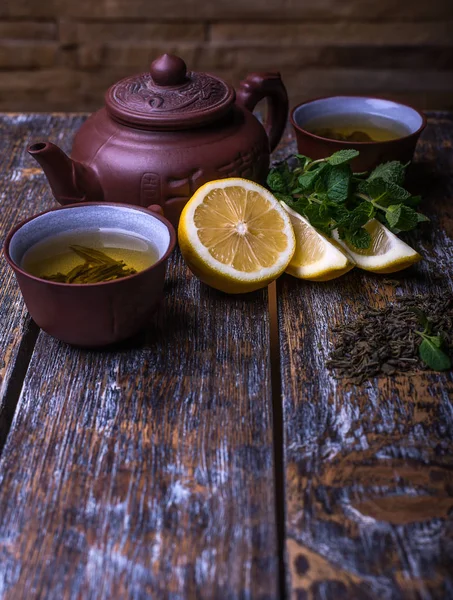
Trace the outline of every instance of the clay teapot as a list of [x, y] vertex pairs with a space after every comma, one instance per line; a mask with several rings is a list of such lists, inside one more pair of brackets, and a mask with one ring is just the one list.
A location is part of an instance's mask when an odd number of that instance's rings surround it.
[[[102, 201], [146, 206], [157, 204], [162, 206], [165, 215], [175, 226], [184, 205], [198, 187], [210, 180], [236, 176], [264, 182], [269, 165], [269, 155], [278, 143], [285, 127], [288, 110], [287, 93], [278, 73], [253, 73], [240, 83], [237, 93], [231, 86], [215, 76], [199, 72], [188, 72], [182, 58], [165, 54], [152, 63], [149, 72], [122, 79], [107, 90], [105, 106], [88, 118], [75, 136], [71, 159], [53, 143], [33, 143], [27, 150], [41, 165], [49, 181], [55, 198], [61, 205], [90, 201]], [[256, 104], [265, 97], [268, 102], [268, 113], [264, 128], [252, 112]]]

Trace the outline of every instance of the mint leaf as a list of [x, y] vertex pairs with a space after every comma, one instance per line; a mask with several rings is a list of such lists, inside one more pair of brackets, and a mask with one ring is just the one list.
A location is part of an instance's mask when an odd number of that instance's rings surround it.
[[451, 361], [448, 355], [440, 347], [437, 342], [433, 342], [432, 337], [424, 337], [419, 347], [419, 354], [421, 359], [427, 366], [436, 371], [443, 371], [451, 368]]
[[287, 202], [284, 200], [291, 208], [303, 216], [305, 216], [305, 209], [309, 204], [308, 200], [304, 197], [301, 197], [296, 199], [292, 198], [290, 202]]
[[301, 168], [305, 169], [312, 161], [313, 160], [309, 157], [301, 154], [295, 154], [295, 157], [298, 159], [300, 168]]
[[344, 205], [338, 204], [331, 206], [331, 213], [338, 226], [343, 226], [347, 224], [350, 220], [350, 215], [351, 215], [350, 211], [345, 208]]
[[440, 335], [433, 336], [429, 336], [425, 334], [425, 339], [428, 339], [432, 344], [438, 348], [441, 348], [443, 343], [443, 341]]
[[388, 226], [388, 221], [387, 223], [386, 215], [381, 212], [382, 211], [377, 211], [375, 217], [375, 218], [385, 226]]
[[358, 156], [359, 156], [359, 151], [352, 149], [341, 150], [336, 152], [326, 159], [326, 160], [330, 165], [335, 166], [342, 165], [348, 163]]
[[273, 191], [274, 196], [278, 199], [276, 200], [282, 201], [289, 205], [292, 209], [293, 207], [294, 201], [292, 196], [282, 193]]
[[365, 249], [369, 247], [372, 241], [371, 236], [368, 231], [363, 228], [361, 228], [352, 232], [346, 230], [345, 233], [344, 238], [349, 244], [358, 249]]
[[399, 219], [397, 224], [397, 228], [401, 231], [409, 231], [413, 229], [417, 226], [418, 220], [418, 215], [416, 211], [408, 206], [402, 205]]
[[409, 196], [404, 200], [404, 204], [413, 208], [417, 208], [420, 203], [422, 199], [421, 196]]
[[317, 170], [309, 171], [299, 176], [298, 181], [300, 187], [304, 190], [312, 190], [314, 183], [319, 176], [319, 169]]
[[347, 231], [346, 229], [340, 226], [336, 229], [336, 230], [341, 240], [345, 240], [346, 239]]
[[376, 209], [374, 205], [370, 202], [363, 202], [363, 203], [359, 205], [355, 208], [353, 212], [356, 213], [360, 212], [363, 213], [367, 214], [369, 219], [373, 217], [376, 213]]
[[365, 211], [360, 212], [362, 213], [357, 213], [357, 215], [354, 215], [353, 220], [352, 218], [351, 223], [350, 230], [352, 231], [358, 228], [359, 228], [359, 223], [362, 228], [375, 216], [373, 215], [369, 216]]
[[375, 208], [370, 202], [364, 202], [353, 210], [349, 211], [341, 205], [332, 206], [331, 211], [332, 218], [337, 224], [338, 233], [341, 239], [345, 240], [353, 246], [360, 249], [368, 248], [371, 242], [371, 235], [362, 227], [374, 216]]
[[369, 203], [365, 203], [360, 205], [350, 212], [349, 217], [349, 221], [347, 225], [348, 229], [352, 231], [360, 228], [368, 222], [373, 215], [374, 211], [374, 207]]
[[391, 228], [396, 228], [400, 215], [402, 205], [400, 204], [398, 205], [393, 205], [389, 206], [386, 213], [386, 217], [388, 224]]
[[314, 203], [308, 205], [305, 209], [305, 214], [311, 225], [315, 227], [320, 228], [324, 227], [328, 225], [331, 219], [330, 214], [328, 207], [324, 204], [318, 204]]
[[267, 179], [267, 184], [272, 192], [278, 192], [282, 193], [287, 191], [287, 183], [282, 173], [276, 169], [272, 169], [269, 173]]
[[391, 205], [387, 208], [386, 215], [387, 221], [391, 228], [401, 231], [408, 231], [416, 227], [418, 220], [417, 214], [415, 210], [402, 204], [398, 204], [396, 205]]
[[284, 202], [319, 229], [329, 234], [336, 228], [341, 239], [345, 239], [353, 247], [360, 249], [370, 247], [371, 237], [364, 227], [370, 219], [375, 218], [392, 229], [396, 233], [411, 229], [419, 223], [429, 220], [424, 215], [417, 213], [415, 209], [420, 201], [420, 196], [412, 196], [403, 186], [405, 166], [398, 162], [394, 161], [380, 165], [365, 179], [367, 173], [353, 173], [348, 163], [360, 154], [357, 150], [342, 150], [327, 158], [315, 160], [303, 155], [295, 155], [291, 168], [286, 160], [270, 171], [267, 179], [268, 187], [280, 201]]
[[371, 181], [375, 179], [381, 179], [389, 183], [392, 183], [397, 185], [401, 185], [404, 183], [405, 175], [405, 165], [398, 161], [391, 161], [379, 165], [374, 169], [368, 178], [368, 181]]
[[351, 171], [349, 165], [345, 164], [330, 169], [327, 179], [327, 198], [333, 202], [345, 202], [349, 195], [349, 187], [351, 176]]
[[315, 180], [314, 187], [314, 191], [319, 194], [323, 194], [323, 193], [327, 192], [327, 186], [323, 178], [319, 176], [319, 178]]
[[429, 222], [430, 220], [428, 217], [421, 213], [418, 212], [416, 213], [417, 217], [417, 221], [418, 223], [423, 222]]
[[386, 202], [391, 203], [392, 200], [397, 200], [404, 201], [412, 195], [408, 191], [396, 184], [380, 178], [375, 178], [375, 179], [366, 181], [359, 185], [359, 190], [365, 192], [372, 198], [379, 202], [380, 204], [385, 206]]

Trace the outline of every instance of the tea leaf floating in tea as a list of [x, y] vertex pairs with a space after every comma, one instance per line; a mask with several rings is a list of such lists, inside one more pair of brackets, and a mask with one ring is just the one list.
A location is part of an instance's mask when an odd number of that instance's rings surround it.
[[111, 280], [130, 275], [148, 268], [158, 260], [159, 256], [157, 251], [152, 242], [143, 236], [118, 229], [102, 229], [95, 228], [91, 229], [62, 232], [44, 239], [33, 246], [26, 252], [22, 260], [21, 265], [26, 271], [38, 277], [52, 281], [63, 283], [94, 283]]
[[315, 135], [334, 140], [353, 142], [379, 142], [392, 140], [407, 136], [410, 132], [405, 125], [386, 117], [376, 115], [356, 114], [345, 114], [341, 115], [326, 115], [315, 118], [305, 124], [304, 128]]
[[341, 131], [330, 128], [317, 128], [312, 130], [314, 134], [321, 137], [339, 141], [360, 142], [371, 142], [376, 141], [369, 134], [364, 131], [358, 131], [356, 130], [350, 133], [342, 133]]
[[88, 248], [80, 245], [71, 245], [70, 248], [80, 256], [91, 264], [97, 264], [101, 265], [110, 264], [116, 264], [117, 262], [104, 253], [98, 250], [92, 248]]
[[101, 251], [79, 245], [71, 245], [70, 249], [85, 260], [84, 264], [75, 267], [65, 275], [59, 272], [52, 275], [42, 275], [41, 277], [46, 280], [63, 283], [85, 284], [111, 281], [137, 273], [135, 269], [127, 267], [124, 261], [116, 261]]

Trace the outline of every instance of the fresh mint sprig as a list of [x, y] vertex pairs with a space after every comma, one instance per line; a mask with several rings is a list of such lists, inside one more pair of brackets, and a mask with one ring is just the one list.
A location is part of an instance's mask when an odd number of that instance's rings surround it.
[[450, 369], [452, 365], [450, 358], [443, 350], [444, 344], [444, 340], [440, 334], [432, 335], [432, 324], [422, 311], [412, 308], [411, 310], [416, 314], [420, 325], [424, 328], [423, 331], [416, 331], [414, 332], [422, 338], [419, 348], [419, 354], [421, 359], [427, 366], [436, 371], [442, 371]]
[[377, 218], [395, 233], [412, 230], [419, 223], [430, 219], [415, 210], [421, 198], [413, 195], [403, 187], [406, 166], [396, 160], [378, 165], [371, 173], [353, 173], [350, 162], [359, 155], [358, 150], [340, 150], [327, 158], [315, 160], [300, 154], [294, 155], [297, 162], [295, 168], [290, 168], [286, 162], [271, 170], [267, 179], [268, 187], [278, 199], [283, 201], [306, 218], [315, 227], [330, 237], [333, 230], [338, 230], [339, 237], [359, 249], [367, 249], [371, 243], [371, 236], [364, 227], [370, 219]]

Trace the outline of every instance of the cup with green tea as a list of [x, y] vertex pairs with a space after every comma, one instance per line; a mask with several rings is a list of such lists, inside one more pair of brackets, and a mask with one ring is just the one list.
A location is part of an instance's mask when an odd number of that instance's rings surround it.
[[355, 96], [333, 96], [308, 101], [298, 105], [292, 110], [290, 118], [295, 131], [299, 153], [315, 159], [324, 158], [341, 149], [357, 149], [361, 154], [351, 163], [354, 171], [367, 171], [386, 161], [396, 160], [406, 163], [412, 159], [417, 141], [426, 124], [426, 118], [423, 113], [405, 104], [378, 98]]
[[100, 203], [82, 203], [53, 209], [22, 222], [9, 233], [4, 246], [5, 257], [14, 271], [30, 314], [37, 324], [51, 335], [71, 344], [88, 347], [99, 347], [126, 339], [145, 327], [162, 297], [167, 259], [175, 247], [176, 237], [174, 227], [157, 211], [127, 205]]

